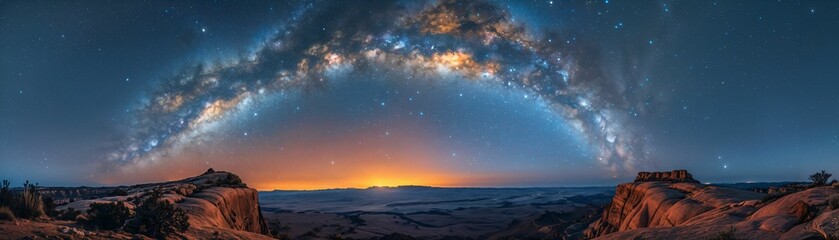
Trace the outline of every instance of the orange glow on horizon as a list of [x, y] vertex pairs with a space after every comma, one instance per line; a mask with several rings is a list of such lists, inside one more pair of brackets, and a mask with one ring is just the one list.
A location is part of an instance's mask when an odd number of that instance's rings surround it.
[[442, 187], [450, 186], [451, 183], [447, 176], [422, 173], [418, 172], [411, 176], [400, 176], [397, 174], [390, 174], [384, 173], [365, 176], [358, 176], [357, 179], [346, 179], [346, 181], [335, 182], [330, 180], [318, 181], [303, 181], [295, 180], [268, 182], [263, 182], [250, 186], [261, 191], [282, 190], [317, 190], [328, 189], [351, 188], [386, 187], [393, 187], [411, 185]]
[[420, 125], [393, 124], [354, 132], [350, 134], [337, 134], [317, 128], [330, 123], [311, 122], [272, 138], [258, 139], [238, 145], [224, 145], [209, 149], [196, 147], [187, 149], [168, 160], [130, 171], [115, 172], [99, 178], [100, 183], [117, 184], [132, 184], [181, 179], [199, 174], [211, 167], [217, 170], [235, 173], [250, 187], [260, 190], [307, 190], [345, 188], [367, 188], [373, 186], [388, 186], [415, 185], [445, 187], [452, 186], [485, 185], [487, 181], [496, 181], [500, 176], [482, 177], [472, 173], [464, 173], [457, 165], [466, 163], [453, 160], [449, 151], [435, 143], [435, 139], [444, 138], [441, 134]]
[[[309, 133], [301, 133], [295, 142], [291, 142], [285, 146], [283, 151], [269, 151], [248, 156], [252, 159], [264, 159], [275, 163], [278, 168], [293, 166], [296, 170], [278, 172], [272, 180], [260, 175], [251, 186], [260, 190], [308, 190], [342, 188], [365, 188], [373, 186], [394, 186], [405, 185], [446, 186], [459, 183], [455, 173], [445, 170], [443, 160], [446, 154], [434, 151], [434, 147], [428, 145], [428, 137], [422, 134], [401, 132], [383, 136], [378, 133], [369, 133], [339, 138], [334, 137], [322, 139]], [[279, 159], [296, 159], [293, 163]], [[324, 149], [319, 151], [312, 148]], [[274, 161], [267, 159], [278, 159]]]

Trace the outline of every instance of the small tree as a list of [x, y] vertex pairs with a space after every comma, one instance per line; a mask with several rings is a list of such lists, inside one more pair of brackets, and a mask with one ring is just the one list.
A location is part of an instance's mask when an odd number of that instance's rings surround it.
[[173, 204], [168, 201], [162, 200], [162, 193], [156, 189], [145, 197], [136, 199], [137, 205], [135, 209], [135, 215], [126, 226], [127, 230], [132, 232], [139, 233], [155, 238], [164, 238], [174, 233], [186, 231], [189, 227], [188, 216], [184, 210], [178, 208]]
[[[114, 202], [112, 203], [96, 203], [90, 204], [90, 207], [87, 211], [88, 215], [88, 219], [86, 222], [91, 226], [104, 230], [112, 230], [121, 228], [131, 216], [130, 209], [122, 202]], [[67, 209], [71, 211], [73, 209]]]
[[826, 184], [829, 179], [832, 175], [832, 174], [826, 172], [825, 170], [820, 170], [822, 171], [813, 174], [809, 176], [809, 178], [813, 183], [816, 186], [822, 186]]

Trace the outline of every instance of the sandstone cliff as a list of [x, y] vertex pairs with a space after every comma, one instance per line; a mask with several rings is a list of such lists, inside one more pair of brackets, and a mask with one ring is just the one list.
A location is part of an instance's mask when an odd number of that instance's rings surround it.
[[124, 196], [116, 196], [77, 201], [60, 207], [60, 210], [70, 208], [85, 211], [92, 202], [106, 202], [123, 201], [133, 208], [130, 200], [154, 190], [160, 190], [164, 192], [164, 199], [173, 203], [178, 207], [187, 211], [189, 218], [190, 228], [183, 237], [200, 239], [209, 238], [236, 239], [252, 239], [269, 238], [267, 224], [262, 215], [258, 201], [258, 191], [247, 187], [236, 175], [226, 172], [209, 171], [202, 175], [177, 181], [130, 186], [125, 188], [128, 193]]
[[685, 170], [661, 173], [640, 173], [635, 182], [620, 184], [612, 201], [604, 210], [601, 218], [592, 223], [583, 233], [587, 238], [608, 239], [633, 239], [640, 237], [647, 239], [707, 239], [713, 237], [722, 231], [734, 229], [734, 236], [738, 239], [806, 239], [811, 237], [815, 239], [839, 236], [839, 210], [831, 210], [827, 203], [828, 196], [839, 193], [839, 188], [829, 187], [812, 188], [775, 199], [763, 200], [766, 194], [736, 189], [704, 185], [697, 183]]

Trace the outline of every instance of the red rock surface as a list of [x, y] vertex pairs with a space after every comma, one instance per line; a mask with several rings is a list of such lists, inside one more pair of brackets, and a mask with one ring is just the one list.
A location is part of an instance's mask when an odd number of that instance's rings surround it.
[[[583, 233], [587, 238], [604, 239], [634, 239], [639, 236], [648, 239], [707, 239], [715, 236], [721, 231], [733, 229], [736, 239], [804, 239], [810, 237], [822, 237], [839, 236], [839, 211], [831, 211], [827, 204], [828, 197], [834, 194], [839, 194], [839, 188], [829, 187], [812, 188], [763, 203], [764, 194], [736, 189], [704, 185], [692, 182], [679, 181], [675, 179], [693, 179], [688, 172], [673, 171], [668, 174], [639, 173], [639, 182], [620, 184], [612, 201], [604, 210], [601, 218], [592, 223]], [[662, 181], [653, 181], [649, 179], [666, 179]]]
[[186, 210], [189, 217], [190, 228], [184, 236], [199, 239], [215, 237], [220, 237], [224, 239], [270, 239], [267, 235], [269, 231], [259, 206], [257, 190], [247, 187], [235, 174], [224, 172], [209, 172], [202, 175], [182, 180], [162, 183], [145, 184], [128, 187], [128, 195], [87, 200], [77, 201], [60, 207], [59, 210], [73, 208], [85, 212], [89, 205], [94, 202], [105, 202], [124, 201], [130, 208], [134, 208], [129, 198], [136, 198], [147, 192], [157, 189], [164, 191], [163, 199], [175, 203], [177, 207]]

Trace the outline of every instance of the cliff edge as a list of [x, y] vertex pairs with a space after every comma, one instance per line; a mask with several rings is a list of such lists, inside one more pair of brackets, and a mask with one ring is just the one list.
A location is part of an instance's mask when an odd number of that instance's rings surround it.
[[211, 169], [202, 175], [177, 181], [137, 185], [126, 187], [124, 195], [77, 201], [61, 206], [59, 210], [73, 208], [84, 212], [93, 202], [112, 202], [121, 201], [133, 208], [131, 200], [155, 190], [164, 192], [163, 199], [172, 202], [179, 208], [187, 211], [190, 227], [182, 237], [200, 239], [212, 238], [231, 239], [270, 239], [268, 227], [260, 209], [257, 190], [246, 186], [237, 175], [227, 172], [220, 171], [216, 172]]
[[829, 196], [839, 193], [839, 188], [829, 186], [812, 188], [780, 197], [776, 199], [766, 198], [766, 194], [737, 189], [699, 184], [685, 169], [669, 172], [639, 173], [634, 183], [618, 184], [614, 198], [604, 209], [601, 218], [590, 224], [584, 232], [585, 238], [602, 239], [636, 239], [640, 237], [646, 239], [707, 239], [718, 235], [723, 231], [731, 231], [736, 239], [831, 239], [839, 234], [839, 210], [831, 210], [827, 202]]

